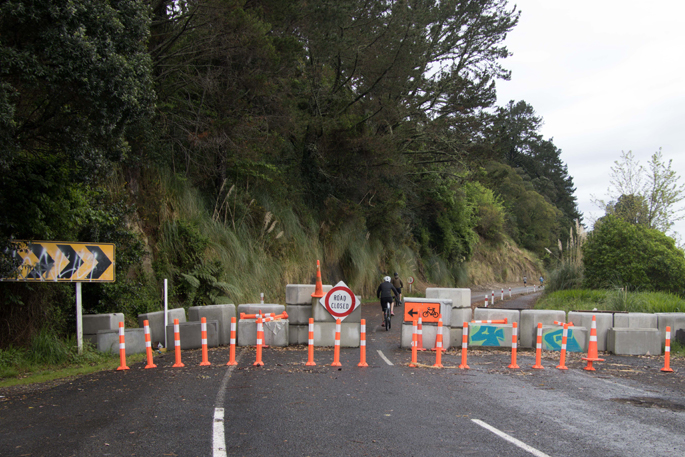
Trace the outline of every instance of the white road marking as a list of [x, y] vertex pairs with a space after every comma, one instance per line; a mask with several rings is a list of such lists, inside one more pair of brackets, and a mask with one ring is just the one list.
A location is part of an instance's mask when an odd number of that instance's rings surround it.
[[381, 350], [377, 350], [377, 351], [379, 355], [388, 365], [393, 366], [394, 364], [385, 356]]
[[[221, 382], [215, 403], [215, 408], [213, 424], [213, 457], [227, 457], [225, 437], [224, 414], [224, 410], [223, 406], [226, 387], [233, 371], [237, 365], [233, 365], [228, 368]], [[236, 357], [236, 362], [239, 362], [245, 350], [243, 349]]]
[[472, 419], [473, 422], [490, 431], [520, 448], [538, 457], [549, 457], [548, 455], [526, 444], [495, 428], [484, 422], [477, 419]]

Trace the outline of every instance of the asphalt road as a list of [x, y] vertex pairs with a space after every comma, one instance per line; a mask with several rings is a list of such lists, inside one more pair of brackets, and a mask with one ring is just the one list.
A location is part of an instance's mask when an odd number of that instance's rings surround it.
[[[75, 379], [43, 390], [8, 390], [0, 392], [0, 456], [209, 456], [232, 455], [257, 456], [429, 455], [550, 456], [612, 456], [685, 455], [685, 364], [681, 358], [672, 363], [676, 373], [660, 374], [663, 358], [605, 356], [606, 362], [595, 363], [597, 372], [585, 372], [579, 355], [568, 356], [569, 371], [557, 370], [558, 353], [544, 353], [542, 370], [533, 370], [534, 353], [521, 350], [518, 360], [521, 370], [509, 370], [510, 352], [493, 350], [469, 350], [469, 370], [459, 370], [460, 350], [451, 350], [443, 356], [443, 369], [433, 368], [435, 353], [419, 354], [419, 368], [409, 368], [410, 352], [399, 348], [399, 314], [391, 331], [380, 328], [380, 306], [364, 304], [363, 315], [368, 321], [367, 368], [358, 368], [359, 349], [342, 349], [340, 368], [331, 367], [333, 350], [317, 348], [315, 355], [316, 367], [306, 367], [306, 347], [264, 350], [265, 367], [254, 367], [255, 349], [240, 350], [239, 367], [228, 368], [228, 348], [210, 350], [211, 367], [199, 367], [200, 351], [184, 351], [185, 368], [172, 368], [173, 353], [156, 359], [159, 368], [146, 371], [141, 363], [124, 372], [112, 371]], [[214, 415], [223, 410], [223, 422]]]

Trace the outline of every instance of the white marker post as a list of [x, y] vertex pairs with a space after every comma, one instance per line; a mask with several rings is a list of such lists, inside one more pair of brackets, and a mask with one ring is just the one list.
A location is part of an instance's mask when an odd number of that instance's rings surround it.
[[165, 343], [164, 346], [166, 350], [168, 348], [167, 339], [168, 314], [168, 281], [165, 277], [164, 282], [164, 341]]
[[83, 350], [83, 326], [82, 321], [82, 293], [81, 282], [76, 282], [76, 320], [77, 342], [78, 354], [82, 356]]

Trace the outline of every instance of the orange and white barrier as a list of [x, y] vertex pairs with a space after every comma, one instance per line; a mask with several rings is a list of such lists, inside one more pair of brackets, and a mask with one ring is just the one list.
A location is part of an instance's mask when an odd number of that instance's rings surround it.
[[436, 353], [436, 360], [433, 366], [437, 368], [442, 368], [443, 366], [441, 362], [441, 357], [442, 353], [445, 349], [443, 347], [443, 337], [442, 333], [443, 329], [443, 323], [441, 318], [439, 318], [438, 321], [436, 340], [436, 345], [434, 349]]
[[408, 365], [411, 367], [418, 367], [417, 356], [418, 334], [418, 330], [417, 328], [418, 324], [416, 320], [413, 321], [412, 344], [411, 343], [412, 351], [412, 356], [411, 363]]
[[212, 364], [208, 361], [207, 326], [206, 318], [202, 316], [201, 321], [201, 339], [202, 357], [202, 361], [199, 366], [208, 366]]
[[554, 325], [562, 326], [567, 325], [568, 327], [572, 327], [575, 325], [572, 322], [568, 323], [557, 321], [553, 321]]
[[341, 366], [340, 359], [340, 341], [341, 323], [341, 319], [336, 319], [335, 336], [334, 356], [334, 360], [331, 366]]
[[517, 364], [517, 341], [518, 327], [517, 322], [512, 322], [512, 345], [511, 362], [508, 368], [512, 369], [516, 369], [521, 368]]
[[566, 370], [568, 369], [565, 365], [567, 345], [567, 340], [569, 324], [563, 324], [562, 340], [560, 360], [560, 364], [555, 368], [562, 370]]
[[305, 366], [315, 366], [316, 364], [314, 361], [314, 319], [309, 317], [308, 332], [308, 360]]
[[418, 320], [417, 341], [417, 351], [424, 351], [427, 349], [423, 347], [423, 343], [422, 334], [423, 334], [422, 329], [422, 319], [420, 316]]
[[665, 340], [665, 345], [664, 352], [665, 356], [664, 360], [665, 362], [664, 367], [659, 371], [666, 372], [673, 372], [673, 369], [670, 368], [670, 347], [671, 331], [671, 327], [667, 325], [666, 329]]
[[471, 323], [478, 324], [505, 324], [509, 323], [507, 318], [502, 318], [504, 319], [486, 320], [472, 320]]
[[145, 341], [147, 360], [147, 364], [145, 367], [145, 369], [155, 368], [156, 366], [153, 362], [153, 357], [151, 343], [151, 338], [149, 324], [149, 320], [144, 320], [144, 331]]
[[260, 310], [260, 313], [251, 314], [245, 313], [240, 313], [240, 319], [257, 319], [260, 315], [263, 319], [263, 322], [267, 322], [271, 320], [275, 320], [286, 319], [288, 318], [287, 312], [283, 311], [281, 314], [269, 313], [262, 314]]
[[461, 356], [461, 363], [459, 366], [460, 369], [468, 369], [470, 368], [467, 363], [467, 358], [468, 336], [468, 323], [463, 321], [462, 351]]
[[120, 365], [116, 370], [127, 370], [130, 368], [126, 364], [125, 338], [124, 322], [119, 322], [119, 343], [120, 361]]
[[536, 369], [545, 369], [541, 364], [542, 341], [542, 323], [537, 323], [537, 330], [536, 353], [536, 360], [535, 365], [531, 368]]
[[592, 365], [593, 362], [599, 361], [603, 361], [605, 360], [598, 357], [597, 341], [596, 324], [596, 317], [594, 314], [592, 318], [591, 330], [588, 349], [588, 353], [587, 357], [583, 357], [582, 360], [586, 360], [588, 363], [584, 370], [591, 371], [595, 371], [595, 369]]
[[358, 366], [363, 367], [367, 367], [368, 365], [366, 361], [366, 320], [361, 318], [360, 329], [360, 361]]
[[175, 356], [175, 363], [171, 367], [184, 367], [184, 365], [181, 361], [180, 335], [180, 328], [178, 319], [174, 319], [173, 323], [174, 325], [174, 334]]
[[229, 362], [226, 364], [229, 366], [237, 365], [235, 356], [236, 338], [236, 318], [232, 316], [230, 327], [230, 355]]
[[257, 321], [256, 358], [256, 360], [253, 364], [253, 366], [263, 366], [264, 364], [262, 360], [262, 352], [264, 336], [262, 318], [258, 316]]

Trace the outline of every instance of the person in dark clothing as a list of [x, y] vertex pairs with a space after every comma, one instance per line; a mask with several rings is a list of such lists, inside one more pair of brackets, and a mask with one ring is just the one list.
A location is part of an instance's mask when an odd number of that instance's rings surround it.
[[[378, 287], [377, 292], [377, 296], [380, 300], [381, 307], [383, 312], [390, 306], [391, 316], [394, 316], [394, 312], [393, 295], [399, 298], [399, 293], [392, 284], [390, 276], [386, 276], [383, 281]], [[384, 321], [382, 325], [385, 325]]]
[[397, 272], [395, 272], [394, 275], [393, 279], [391, 281], [392, 284], [398, 292], [399, 293], [398, 306], [401, 304], [402, 300], [402, 293], [403, 283]]

